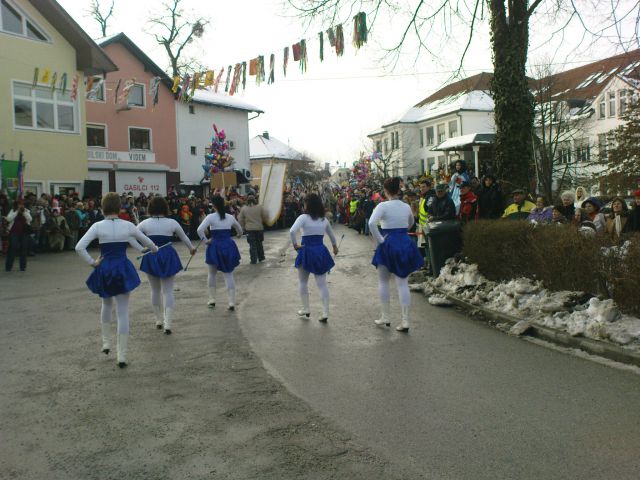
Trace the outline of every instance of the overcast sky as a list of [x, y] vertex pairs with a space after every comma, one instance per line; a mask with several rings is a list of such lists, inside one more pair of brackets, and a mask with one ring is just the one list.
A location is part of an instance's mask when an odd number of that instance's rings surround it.
[[[412, 39], [393, 69], [385, 65], [384, 50], [397, 42], [406, 24], [401, 17], [379, 17], [371, 33], [370, 42], [357, 52], [351, 44], [352, 23], [345, 24], [345, 54], [338, 59], [325, 38], [325, 61], [320, 63], [317, 33], [329, 24], [314, 24], [309, 27], [279, 0], [183, 0], [187, 11], [207, 17], [210, 22], [203, 37], [190, 47], [190, 54], [215, 70], [264, 54], [268, 76], [268, 60], [271, 53], [276, 55], [275, 84], [255, 86], [255, 77], [247, 77], [247, 90], [236, 95], [264, 110], [264, 114], [250, 122], [250, 135], [254, 136], [266, 130], [273, 136], [299, 150], [305, 152], [322, 164], [326, 162], [351, 165], [361, 151], [370, 149], [367, 134], [401, 115], [413, 105], [443, 86], [458, 67], [460, 55], [466, 40], [461, 28], [452, 22], [449, 26], [455, 38], [442, 46], [435, 35], [431, 47], [438, 55], [437, 59], [425, 52], [417, 58]], [[620, 52], [614, 38], [604, 39], [593, 45], [589, 42], [578, 43], [583, 31], [575, 21], [564, 36], [551, 34], [557, 27], [558, 15], [538, 15], [532, 28], [529, 58], [531, 65], [552, 62], [554, 70], [563, 70]], [[160, 0], [115, 0], [115, 13], [109, 24], [107, 35], [124, 32], [164, 69], [168, 64], [166, 55], [147, 32], [150, 27], [146, 20], [151, 14], [158, 14], [161, 4]], [[492, 70], [487, 21], [476, 26], [472, 45], [464, 63], [465, 77]], [[88, 0], [57, 0], [93, 38], [101, 36], [97, 23], [87, 15]], [[308, 65], [306, 74], [301, 74], [291, 54], [286, 79], [282, 73], [282, 50], [303, 38], [308, 42]], [[601, 22], [602, 12], [592, 10], [585, 20], [593, 25]], [[622, 0], [620, 10], [634, 2]], [[412, 4], [414, 0], [398, 0], [399, 4]]]

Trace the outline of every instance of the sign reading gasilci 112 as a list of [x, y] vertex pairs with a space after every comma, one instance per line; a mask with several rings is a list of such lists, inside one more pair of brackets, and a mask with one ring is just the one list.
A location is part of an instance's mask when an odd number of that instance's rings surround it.
[[116, 192], [126, 194], [131, 193], [136, 197], [141, 193], [147, 195], [151, 193], [156, 194], [160, 194], [164, 196], [167, 194], [166, 181], [166, 174], [157, 172], [124, 172], [116, 171], [115, 177], [116, 187]]
[[112, 151], [100, 149], [94, 149], [88, 148], [88, 161], [106, 161], [129, 162], [138, 162], [151, 163], [155, 162], [155, 153], [147, 151]]

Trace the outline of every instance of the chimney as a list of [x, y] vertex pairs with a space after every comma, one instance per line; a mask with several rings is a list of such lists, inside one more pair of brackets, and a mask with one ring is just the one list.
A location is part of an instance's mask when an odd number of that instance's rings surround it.
[[269, 133], [268, 131], [264, 131], [262, 136], [264, 137], [262, 138], [269, 139]]

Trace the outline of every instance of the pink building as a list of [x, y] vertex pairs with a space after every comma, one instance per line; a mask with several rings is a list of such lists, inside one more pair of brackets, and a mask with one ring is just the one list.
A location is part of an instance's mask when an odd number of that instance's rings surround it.
[[[171, 90], [172, 80], [155, 63], [124, 34], [120, 33], [97, 42], [119, 69], [105, 77], [99, 76], [93, 77], [93, 85], [87, 85], [86, 120], [89, 168], [89, 179], [97, 182], [93, 186], [98, 189], [101, 181], [101, 191], [132, 192], [137, 196], [140, 192], [166, 194], [168, 186], [180, 184], [177, 155], [176, 102]], [[159, 84], [157, 90], [157, 105], [153, 105], [153, 83], [158, 80]]]

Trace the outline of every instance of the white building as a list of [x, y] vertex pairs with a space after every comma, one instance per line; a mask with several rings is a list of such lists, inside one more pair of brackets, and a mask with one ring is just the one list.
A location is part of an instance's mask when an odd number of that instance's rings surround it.
[[224, 130], [230, 149], [230, 154], [234, 160], [233, 169], [249, 172], [250, 166], [249, 130], [248, 121], [255, 117], [250, 117], [251, 113], [264, 113], [261, 109], [239, 99], [227, 95], [206, 90], [196, 90], [192, 103], [177, 102], [176, 114], [177, 118], [177, 145], [180, 176], [182, 185], [189, 186], [199, 186], [204, 178], [204, 172], [202, 166], [205, 162], [205, 156], [214, 136], [213, 123], [220, 130]]
[[[472, 134], [492, 135], [495, 131], [493, 116], [494, 103], [488, 91], [493, 74], [485, 72], [451, 84], [439, 90], [411, 108], [397, 120], [387, 124], [367, 136], [374, 142], [374, 149], [390, 161], [392, 175], [408, 176], [419, 175], [446, 166], [447, 157], [453, 157], [454, 151], [472, 167], [475, 159], [471, 144], [460, 145], [457, 150], [446, 152], [436, 149], [447, 140], [463, 137], [468, 140]], [[481, 148], [479, 154], [480, 159], [491, 154]]]
[[261, 135], [257, 135], [251, 139], [250, 144], [251, 175], [253, 184], [259, 184], [261, 179], [262, 165], [270, 162], [286, 164], [288, 174], [297, 169], [312, 169], [314, 162], [305, 158], [303, 154], [265, 132]]

